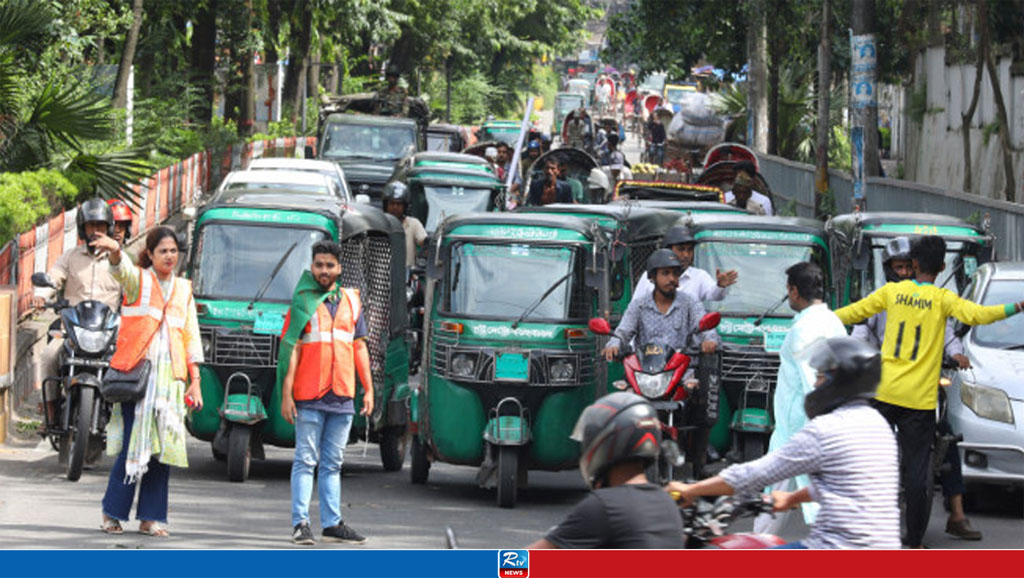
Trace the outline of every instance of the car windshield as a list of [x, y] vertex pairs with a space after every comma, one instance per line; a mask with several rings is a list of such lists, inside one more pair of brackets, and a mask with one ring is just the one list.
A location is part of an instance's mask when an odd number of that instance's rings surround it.
[[286, 182], [277, 183], [257, 182], [232, 182], [227, 185], [227, 190], [260, 190], [279, 191], [320, 194], [330, 194], [329, 189], [324, 185], [317, 185], [290, 183]]
[[[787, 278], [785, 269], [798, 262], [812, 260], [813, 252], [812, 246], [794, 245], [775, 245], [760, 243], [737, 243], [713, 241], [697, 243], [693, 265], [713, 275], [717, 271], [737, 270], [738, 281], [728, 289], [724, 300], [704, 302], [707, 310], [748, 315], [759, 315], [777, 303], [786, 293]], [[772, 315], [793, 316], [794, 312], [785, 301]]]
[[455, 152], [457, 147], [453, 147], [456, 138], [454, 134], [448, 133], [433, 132], [427, 134], [427, 151], [451, 152]]
[[582, 104], [582, 100], [578, 99], [556, 99], [556, 103], [555, 107], [558, 115], [563, 116], [579, 108]]
[[519, 138], [520, 129], [517, 127], [489, 127], [485, 129], [485, 133], [481, 140], [486, 141], [499, 141], [514, 146]]
[[[954, 276], [958, 265], [958, 257], [963, 248], [963, 243], [958, 241], [946, 241], [947, 251], [945, 258], [945, 268], [938, 276], [935, 282], [936, 287], [943, 287], [951, 290], [955, 292], [959, 292]], [[886, 279], [883, 268], [882, 245], [874, 245], [872, 250], [873, 252], [874, 270], [874, 286], [872, 290], [876, 289], [886, 283]], [[883, 243], [889, 239], [880, 239]]]
[[[574, 249], [567, 247], [536, 246], [524, 244], [487, 244], [463, 243], [453, 247], [447, 287], [449, 313], [515, 319], [521, 315], [561, 278], [570, 272], [575, 262]], [[555, 288], [534, 310], [526, 319], [562, 320], [569, 317], [571, 297], [577, 281], [571, 277]]]
[[424, 227], [428, 233], [432, 233], [437, 226], [445, 217], [473, 212], [487, 212], [491, 193], [491, 189], [471, 188], [456, 186], [429, 185], [424, 187], [427, 209]]
[[291, 245], [296, 244], [262, 298], [266, 301], [288, 302], [303, 271], [309, 268], [311, 261], [311, 248], [314, 243], [325, 238], [323, 230], [263, 226], [239, 224], [212, 223], [201, 228], [192, 275], [196, 295], [209, 298], [250, 301], [270, 277], [276, 265]]
[[[973, 334], [973, 342], [985, 347], [1005, 349], [1016, 346], [1024, 346], [1024, 315], [1016, 315], [998, 322], [975, 327]], [[1018, 302], [1024, 289], [1024, 281], [1019, 280], [993, 279], [986, 288], [984, 296], [981, 301], [981, 305], [999, 305]]]
[[323, 157], [327, 159], [343, 160], [348, 159], [389, 160], [398, 160], [415, 149], [415, 133], [412, 127], [401, 126], [357, 125], [345, 123], [329, 123], [325, 131], [323, 147]]
[[667, 102], [674, 104], [681, 104], [685, 97], [686, 90], [681, 88], [669, 88], [667, 91]]
[[[336, 171], [330, 171], [322, 169], [304, 168], [299, 167], [293, 168], [290, 167], [286, 169], [323, 175], [330, 179], [336, 191], [343, 196], [347, 196], [346, 193], [347, 189], [343, 180]], [[279, 170], [278, 167], [269, 166], [265, 167], [261, 166], [256, 166], [249, 169], [256, 171], [270, 171]], [[293, 189], [289, 185], [288, 189]]]

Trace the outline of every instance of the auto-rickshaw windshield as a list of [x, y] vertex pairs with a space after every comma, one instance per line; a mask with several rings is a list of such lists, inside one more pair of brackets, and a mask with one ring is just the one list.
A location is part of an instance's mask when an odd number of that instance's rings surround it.
[[[693, 265], [713, 275], [717, 271], [735, 270], [739, 273], [737, 282], [728, 289], [724, 301], [705, 301], [706, 310], [731, 314], [758, 315], [775, 305], [787, 290], [786, 269], [798, 262], [810, 260], [821, 264], [820, 249], [805, 245], [778, 245], [759, 243], [738, 243], [718, 241], [697, 243]], [[785, 302], [770, 315], [775, 316], [792, 316], [796, 313]]]
[[303, 271], [309, 268], [311, 260], [311, 248], [314, 243], [327, 237], [324, 232], [316, 229], [273, 227], [242, 224], [213, 223], [201, 227], [198, 237], [197, 255], [192, 273], [195, 295], [206, 298], [229, 300], [251, 300], [270, 276], [287, 248], [297, 243], [262, 297], [261, 301], [288, 302]]
[[[984, 347], [1001, 349], [1024, 348], [1024, 315], [1016, 315], [999, 322], [986, 325], [977, 326], [973, 333], [973, 341]], [[988, 306], [997, 305], [1019, 301], [1021, 293], [1024, 292], [1024, 282], [1017, 280], [997, 280], [990, 281], [980, 304]]]
[[398, 160], [416, 148], [414, 128], [401, 126], [354, 125], [346, 123], [329, 123], [325, 131], [323, 146], [323, 157], [328, 159], [343, 160], [348, 158], [376, 160]]
[[[462, 243], [452, 248], [446, 299], [449, 313], [482, 317], [515, 319], [540, 299], [549, 288], [569, 273], [576, 262], [575, 249], [568, 247], [556, 247], [521, 244], [486, 244]], [[562, 320], [571, 317], [572, 296], [578, 285], [578, 279], [572, 276], [557, 286], [524, 320]]]
[[[945, 257], [945, 269], [936, 277], [935, 287], [944, 287], [958, 293], [960, 289], [955, 278], [956, 270], [960, 265], [960, 259], [958, 259], [963, 248], [963, 243], [959, 241], [950, 241], [946, 240], [947, 251]], [[874, 267], [874, 286], [871, 290], [877, 289], [886, 283], [886, 279], [883, 269], [883, 258], [882, 251], [884, 244], [890, 238], [880, 238], [875, 240], [872, 248]]]
[[490, 189], [470, 188], [459, 186], [425, 185], [424, 190], [427, 207], [427, 213], [424, 227], [428, 233], [432, 233], [443, 218], [455, 215], [460, 215], [471, 212], [487, 212], [491, 193]]

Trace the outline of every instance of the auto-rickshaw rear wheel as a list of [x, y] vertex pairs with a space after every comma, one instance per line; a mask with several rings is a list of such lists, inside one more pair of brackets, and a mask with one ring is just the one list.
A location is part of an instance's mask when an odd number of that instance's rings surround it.
[[510, 508], [515, 507], [518, 486], [519, 468], [518, 463], [520, 446], [498, 446], [498, 463], [497, 474], [498, 478], [497, 489], [497, 502], [499, 507]]
[[229, 434], [229, 447], [227, 457], [227, 470], [229, 480], [233, 482], [244, 482], [248, 478], [251, 460], [251, 426], [239, 424], [232, 424]]
[[406, 456], [408, 447], [408, 437], [406, 433], [407, 430], [405, 426], [388, 426], [382, 430], [380, 442], [380, 453], [384, 471], [391, 472], [402, 470]]
[[430, 464], [425, 445], [419, 436], [413, 436], [411, 454], [411, 482], [414, 484], [425, 484], [429, 474]]
[[223, 462], [227, 461], [227, 454], [223, 453], [224, 452], [219, 451], [211, 440], [210, 447], [211, 445], [211, 451], [212, 455], [216, 461]]

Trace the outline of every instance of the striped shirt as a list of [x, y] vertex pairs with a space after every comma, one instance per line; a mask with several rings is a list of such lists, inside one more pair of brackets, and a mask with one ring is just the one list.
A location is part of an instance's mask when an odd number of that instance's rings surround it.
[[809, 474], [811, 481], [809, 488], [811, 497], [822, 506], [808, 537], [802, 541], [808, 548], [900, 548], [897, 447], [893, 433], [885, 419], [865, 402], [854, 402], [815, 418], [799, 431], [781, 448], [755, 461], [734, 465], [722, 471], [720, 475], [738, 493], [758, 492], [764, 487], [800, 474]]

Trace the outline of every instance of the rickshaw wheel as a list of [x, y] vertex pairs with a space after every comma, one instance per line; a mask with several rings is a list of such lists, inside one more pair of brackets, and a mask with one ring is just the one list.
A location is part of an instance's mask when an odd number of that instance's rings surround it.
[[760, 435], [754, 434], [746, 434], [741, 437], [742, 443], [741, 449], [743, 462], [748, 462], [758, 459], [763, 456], [765, 452], [764, 443]]
[[498, 451], [498, 465], [497, 504], [503, 508], [511, 508], [515, 506], [516, 500], [518, 472], [518, 460], [519, 446], [499, 446]]
[[212, 441], [210, 445], [211, 447], [211, 452], [213, 457], [216, 461], [223, 462], [227, 461], [227, 456], [225, 453], [218, 451]]
[[248, 478], [251, 459], [251, 446], [250, 442], [251, 428], [243, 425], [233, 424], [229, 436], [229, 449], [227, 457], [227, 468], [229, 480], [233, 482], [243, 482]]
[[411, 459], [411, 482], [414, 484], [425, 484], [429, 475], [430, 463], [428, 459], [425, 446], [419, 436], [414, 436], [412, 440]]
[[407, 452], [408, 444], [408, 438], [405, 426], [391, 426], [385, 428], [382, 432], [380, 444], [380, 451], [382, 463], [384, 471], [389, 472], [400, 471], [403, 467]]

